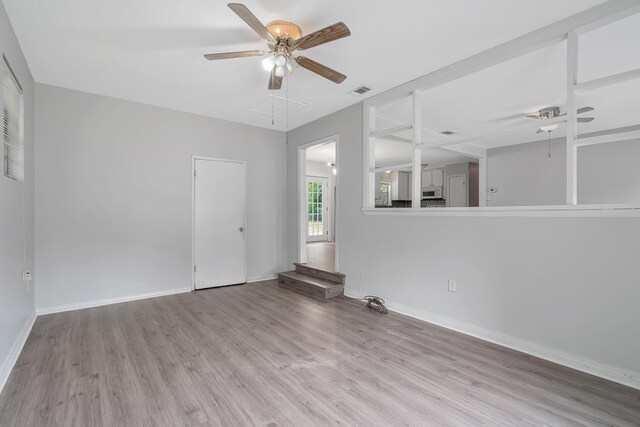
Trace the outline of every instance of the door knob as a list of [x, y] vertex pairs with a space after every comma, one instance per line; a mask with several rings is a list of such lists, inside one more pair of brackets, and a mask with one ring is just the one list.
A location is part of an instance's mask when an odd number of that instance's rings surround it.
[[244, 227], [240, 227], [239, 230], [240, 232], [244, 232]]

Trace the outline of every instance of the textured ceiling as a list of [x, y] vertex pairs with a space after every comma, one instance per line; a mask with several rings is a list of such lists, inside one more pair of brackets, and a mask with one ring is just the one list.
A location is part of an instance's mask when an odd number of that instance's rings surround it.
[[246, 4], [264, 24], [277, 19], [294, 20], [306, 34], [342, 20], [352, 31], [351, 37], [305, 51], [305, 55], [346, 74], [348, 78], [342, 85], [336, 85], [305, 70], [295, 71], [277, 96], [288, 96], [296, 102], [289, 106], [288, 126], [283, 114], [285, 102], [276, 99], [276, 124], [272, 125], [266, 72], [261, 68], [259, 57], [210, 62], [203, 59], [203, 53], [265, 48], [265, 43], [221, 1], [118, 0], [104, 1], [68, 0], [3, 0], [34, 77], [38, 82], [150, 104], [270, 128], [291, 129], [360, 101], [364, 97], [355, 97], [347, 93], [362, 84], [374, 88], [365, 97], [378, 93], [603, 2], [599, 0], [429, 0], [384, 0], [262, 1], [246, 0]]

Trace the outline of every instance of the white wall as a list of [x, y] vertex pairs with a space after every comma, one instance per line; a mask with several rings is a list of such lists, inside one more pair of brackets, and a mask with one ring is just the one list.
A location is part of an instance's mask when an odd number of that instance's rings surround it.
[[335, 176], [333, 173], [334, 166], [329, 166], [325, 163], [321, 162], [307, 160], [306, 165], [306, 172], [307, 176], [326, 177], [328, 180], [328, 188], [329, 193], [325, 199], [328, 203], [329, 213], [328, 217], [329, 219], [328, 230], [330, 238], [333, 239], [334, 235], [334, 196]]
[[[362, 105], [358, 104], [293, 130], [289, 133], [288, 158], [288, 263], [294, 262], [296, 253], [296, 175], [296, 146], [334, 134], [339, 134], [338, 154], [342, 167], [339, 172], [338, 253], [339, 270], [347, 275], [346, 292], [352, 295], [374, 294], [383, 297], [392, 307], [419, 317], [556, 360], [640, 386], [640, 342], [635, 325], [639, 325], [640, 269], [637, 259], [640, 249], [640, 218], [517, 218], [366, 216], [362, 212]], [[447, 279], [458, 280], [458, 293], [447, 292]], [[626, 381], [624, 374], [638, 376]]]
[[[21, 333], [27, 333], [34, 316], [34, 293], [33, 289], [37, 276], [33, 279], [29, 293], [22, 279], [22, 270], [33, 270], [34, 263], [33, 236], [33, 144], [34, 138], [33, 125], [34, 121], [33, 102], [34, 97], [32, 77], [15, 36], [2, 4], [0, 2], [0, 53], [6, 57], [23, 89], [24, 107], [25, 174], [23, 183], [15, 181], [4, 176], [3, 170], [0, 170], [0, 391], [7, 378], [24, 338]], [[2, 145], [0, 141], [0, 156], [4, 156]], [[2, 103], [2, 87], [0, 83], [0, 103]], [[26, 257], [23, 261], [23, 248]]]
[[191, 202], [191, 155], [248, 161], [248, 276], [250, 280], [272, 276], [284, 267], [284, 199], [285, 143], [283, 133], [131, 102], [38, 84], [36, 88], [36, 242], [38, 287], [36, 305], [41, 308], [162, 292], [191, 286], [190, 206]]

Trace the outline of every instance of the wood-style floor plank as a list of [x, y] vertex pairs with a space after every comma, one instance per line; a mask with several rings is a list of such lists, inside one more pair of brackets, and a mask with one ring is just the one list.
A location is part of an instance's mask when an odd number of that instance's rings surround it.
[[398, 314], [380, 315], [342, 297], [331, 300], [316, 299], [277, 286], [273, 281], [157, 298], [44, 316], [38, 318], [0, 398], [0, 426], [170, 426], [239, 425], [260, 426], [355, 425], [498, 426], [640, 426], [640, 395], [639, 391]]

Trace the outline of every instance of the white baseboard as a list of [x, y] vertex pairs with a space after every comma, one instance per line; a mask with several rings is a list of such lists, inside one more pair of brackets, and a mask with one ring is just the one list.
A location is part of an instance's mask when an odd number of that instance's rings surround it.
[[183, 287], [181, 288], [176, 288], [164, 291], [150, 293], [124, 297], [77, 303], [37, 308], [36, 311], [37, 315], [43, 315], [63, 312], [88, 308], [133, 301], [182, 293], [191, 292], [193, 288], [189, 287]]
[[[546, 360], [561, 365], [640, 390], [640, 373], [632, 372], [617, 368], [595, 361], [578, 357], [570, 354], [529, 341], [504, 334], [422, 310], [402, 304], [386, 301], [386, 306], [389, 310], [471, 336]], [[367, 294], [345, 289], [345, 295], [349, 297], [362, 298]]]
[[252, 278], [247, 279], [247, 283], [252, 283], [265, 281], [278, 279], [277, 278], [277, 274], [273, 274], [275, 275], [266, 276], [262, 277]]
[[[164, 291], [142, 294], [131, 296], [93, 301], [68, 304], [44, 307], [38, 307], [36, 310], [37, 315], [45, 315], [88, 308], [133, 301], [188, 292], [193, 291], [192, 287], [184, 287], [182, 288], [177, 288]], [[278, 275], [271, 275], [266, 277], [252, 278], [248, 279], [248, 283], [258, 282], [276, 279]]]
[[28, 318], [13, 345], [7, 357], [3, 362], [0, 368], [0, 393], [1, 393], [20, 354], [30, 333], [37, 316], [35, 310], [29, 318]]

